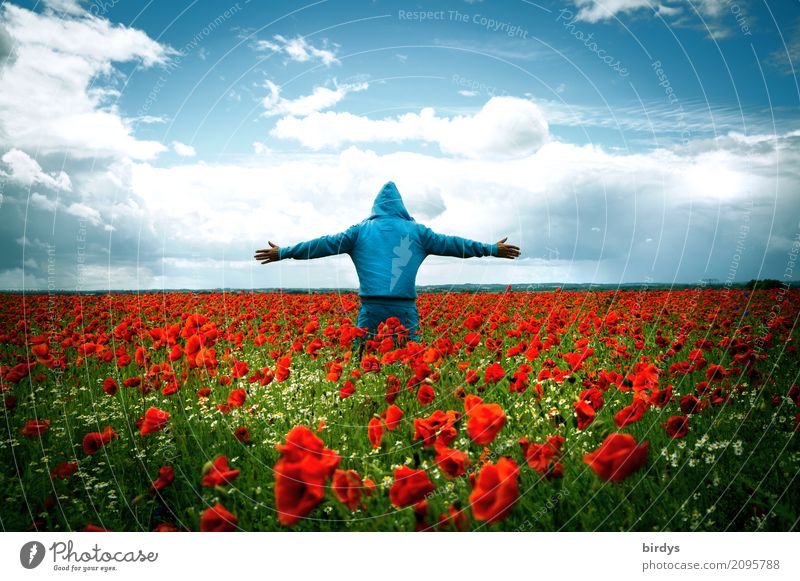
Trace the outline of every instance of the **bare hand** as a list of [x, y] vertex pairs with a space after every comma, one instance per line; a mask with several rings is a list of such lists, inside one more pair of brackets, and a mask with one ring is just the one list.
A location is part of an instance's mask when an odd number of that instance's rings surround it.
[[280, 260], [279, 255], [279, 249], [281, 248], [270, 241], [268, 241], [270, 248], [257, 250], [255, 254], [255, 259], [263, 264], [267, 264], [271, 262], [276, 262]]
[[506, 244], [507, 237], [497, 242], [498, 252], [498, 257], [510, 259], [514, 259], [520, 256], [520, 248], [514, 245]]

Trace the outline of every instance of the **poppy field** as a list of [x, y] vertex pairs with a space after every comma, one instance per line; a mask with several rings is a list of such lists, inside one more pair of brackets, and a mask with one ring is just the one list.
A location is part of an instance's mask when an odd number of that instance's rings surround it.
[[797, 318], [800, 290], [689, 289], [674, 290], [430, 293], [419, 295], [420, 342], [411, 342], [397, 320], [388, 320], [373, 340], [355, 326], [359, 303], [354, 293], [287, 293], [0, 294], [0, 389], [4, 412], [1, 453], [2, 530], [221, 531], [231, 530], [372, 531], [655, 531], [797, 530], [800, 505], [800, 391]]

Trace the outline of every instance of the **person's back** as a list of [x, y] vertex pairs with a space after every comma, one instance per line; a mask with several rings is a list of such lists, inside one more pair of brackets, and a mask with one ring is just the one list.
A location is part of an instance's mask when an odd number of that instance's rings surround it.
[[309, 259], [345, 253], [351, 255], [359, 280], [359, 294], [362, 305], [357, 326], [366, 327], [373, 336], [379, 323], [394, 315], [415, 338], [418, 326], [416, 306], [416, 277], [419, 267], [428, 255], [452, 256], [462, 258], [481, 256], [497, 256], [512, 258], [519, 256], [519, 247], [505, 244], [505, 238], [496, 244], [486, 244], [454, 236], [441, 235], [418, 223], [410, 216], [394, 183], [389, 182], [383, 186], [374, 203], [370, 217], [339, 234], [322, 237], [287, 247], [278, 247], [270, 242], [271, 248], [257, 251], [256, 258], [264, 264], [288, 258]]

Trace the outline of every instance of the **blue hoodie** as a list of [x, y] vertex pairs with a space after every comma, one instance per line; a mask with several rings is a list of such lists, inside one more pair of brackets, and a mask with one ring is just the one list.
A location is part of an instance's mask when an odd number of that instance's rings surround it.
[[377, 298], [415, 299], [417, 295], [415, 285], [416, 275], [421, 264], [428, 255], [451, 256], [461, 258], [498, 255], [497, 244], [486, 244], [458, 237], [438, 234], [413, 219], [408, 212], [394, 183], [388, 181], [376, 197], [370, 217], [338, 234], [325, 236], [279, 249], [279, 258], [310, 259], [345, 253], [349, 254], [356, 268], [360, 284], [359, 293], [360, 297]]

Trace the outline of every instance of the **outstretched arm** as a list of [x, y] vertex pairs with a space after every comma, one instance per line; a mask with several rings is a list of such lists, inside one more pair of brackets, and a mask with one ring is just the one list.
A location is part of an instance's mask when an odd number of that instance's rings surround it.
[[483, 256], [492, 256], [513, 259], [520, 255], [520, 248], [506, 243], [507, 237], [494, 244], [487, 244], [455, 236], [444, 235], [433, 232], [430, 228], [424, 227], [422, 234], [422, 244], [426, 253], [436, 255], [464, 258]]
[[351, 252], [358, 232], [358, 226], [352, 226], [347, 230], [338, 234], [324, 236], [290, 246], [280, 247], [269, 241], [270, 248], [257, 250], [255, 256], [256, 260], [264, 264], [289, 258], [300, 259], [311, 259]]

